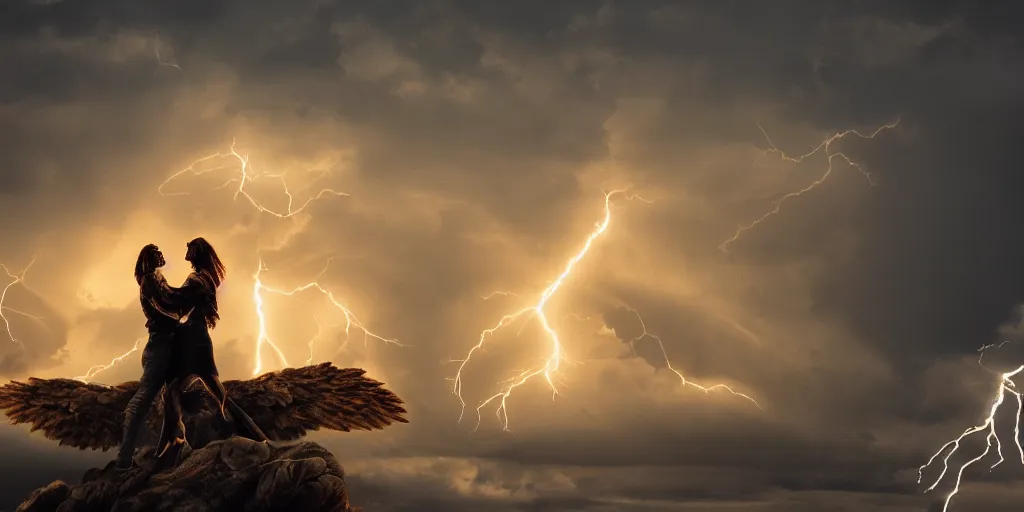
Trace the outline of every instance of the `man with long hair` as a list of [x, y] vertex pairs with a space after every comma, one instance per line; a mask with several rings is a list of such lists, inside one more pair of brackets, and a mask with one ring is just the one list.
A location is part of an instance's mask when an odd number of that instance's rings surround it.
[[159, 454], [163, 454], [173, 443], [184, 443], [184, 429], [180, 396], [185, 387], [196, 380], [200, 381], [217, 401], [223, 419], [228, 420], [228, 412], [234, 421], [238, 433], [259, 441], [268, 440], [265, 435], [247, 414], [228, 397], [219, 376], [214, 357], [210, 330], [214, 328], [220, 318], [218, 310], [217, 290], [226, 276], [226, 270], [213, 247], [202, 237], [188, 241], [185, 259], [191, 264], [193, 270], [180, 288], [172, 289], [173, 310], [186, 319], [179, 328], [166, 375], [167, 383], [165, 395], [164, 426], [157, 446]]
[[156, 245], [148, 244], [142, 248], [136, 262], [134, 276], [140, 288], [140, 302], [145, 316], [149, 337], [142, 354], [143, 373], [137, 390], [130, 400], [125, 410], [123, 435], [116, 461], [118, 469], [126, 469], [131, 466], [139, 429], [166, 379], [173, 347], [175, 334], [179, 324], [178, 315], [174, 313], [178, 308], [173, 292], [159, 269], [165, 265], [164, 255]]

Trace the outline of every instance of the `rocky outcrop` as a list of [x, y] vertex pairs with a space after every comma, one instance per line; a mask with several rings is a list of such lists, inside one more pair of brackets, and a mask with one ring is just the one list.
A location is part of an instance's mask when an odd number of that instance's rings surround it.
[[[27, 512], [82, 512], [243, 511], [351, 512], [342, 469], [330, 452], [313, 442], [285, 445], [321, 428], [343, 432], [355, 430], [373, 431], [407, 421], [402, 400], [359, 368], [338, 368], [328, 362], [299, 368], [288, 368], [251, 379], [223, 382], [229, 397], [249, 415], [274, 445], [235, 437], [234, 422], [226, 422], [202, 384], [196, 384], [182, 396], [188, 444], [178, 452], [156, 459], [150, 447], [142, 448], [136, 457], [137, 465], [125, 472], [116, 471], [112, 462], [105, 468], [88, 470], [78, 486], [58, 481], [37, 490], [16, 510]], [[117, 446], [122, 437], [125, 407], [140, 384], [133, 381], [110, 386], [67, 379], [30, 379], [26, 382], [13, 381], [0, 387], [0, 408], [13, 424], [25, 424], [62, 445], [103, 451]], [[153, 443], [162, 423], [162, 398], [149, 410], [145, 432]]]
[[151, 448], [143, 448], [136, 457], [136, 465], [126, 471], [117, 472], [112, 462], [104, 468], [88, 470], [79, 485], [69, 485], [59, 480], [35, 491], [17, 508], [17, 512], [213, 512], [217, 511], [260, 512], [357, 512], [350, 506], [342, 468], [331, 453], [316, 443], [304, 442], [288, 446], [275, 446], [238, 437], [215, 441], [195, 450], [184, 447], [178, 454], [167, 454], [159, 459], [153, 456]]

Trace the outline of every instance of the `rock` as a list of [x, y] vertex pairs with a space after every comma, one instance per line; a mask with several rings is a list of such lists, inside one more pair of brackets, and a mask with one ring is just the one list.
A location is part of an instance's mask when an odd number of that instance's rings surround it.
[[126, 471], [118, 472], [112, 462], [105, 467], [87, 471], [80, 484], [72, 487], [59, 480], [35, 491], [17, 508], [18, 512], [214, 512], [222, 511], [243, 512], [357, 512], [349, 503], [343, 470], [331, 453], [316, 443], [306, 442], [285, 446], [275, 446], [238, 437], [215, 441], [195, 450], [184, 448], [179, 454], [169, 454], [159, 460], [153, 457], [151, 448], [143, 448], [136, 458], [137, 465]]
[[66, 500], [70, 491], [70, 487], [62, 481], [58, 480], [46, 486], [36, 490], [18, 507], [17, 511], [22, 512], [35, 512], [52, 510], [56, 510], [62, 502]]
[[[152, 456], [152, 447], [142, 448], [136, 457], [136, 465], [126, 471], [117, 471], [112, 462], [105, 467], [87, 470], [77, 486], [57, 481], [32, 493], [16, 510], [25, 512], [262, 511], [358, 512], [350, 506], [342, 468], [329, 452], [315, 443], [282, 444], [301, 439], [310, 432], [326, 429], [340, 432], [379, 430], [397, 423], [408, 423], [402, 400], [359, 368], [338, 368], [327, 362], [298, 368], [287, 368], [244, 381], [224, 381], [224, 387], [232, 402], [250, 415], [253, 421], [276, 446], [239, 437], [234, 421], [225, 421], [216, 402], [201, 383], [192, 386], [181, 396], [188, 446], [179, 445], [159, 459]], [[134, 381], [111, 386], [68, 379], [30, 379], [26, 382], [13, 381], [0, 386], [0, 408], [13, 424], [27, 424], [61, 445], [83, 449], [106, 450], [117, 447], [123, 438], [124, 411], [140, 384]], [[162, 425], [163, 400], [160, 396], [148, 413], [138, 441], [140, 445], [155, 444]]]

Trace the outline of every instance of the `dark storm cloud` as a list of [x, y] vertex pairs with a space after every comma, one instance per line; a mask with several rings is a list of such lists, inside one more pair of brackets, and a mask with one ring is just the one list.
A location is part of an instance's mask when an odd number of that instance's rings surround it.
[[[1006, 2], [411, 2], [7, 1], [0, 8], [0, 56], [18, 71], [0, 79], [0, 212], [21, 215], [25, 225], [5, 225], [3, 259], [28, 259], [43, 230], [73, 254], [94, 225], [117, 232], [141, 208], [221, 235], [232, 270], [230, 297], [244, 297], [255, 244], [236, 234], [271, 229], [241, 201], [223, 207], [214, 193], [171, 199], [155, 196], [155, 185], [194, 156], [223, 149], [238, 132], [255, 164], [353, 148], [352, 162], [338, 179], [353, 196], [312, 207], [309, 224], [283, 224], [267, 238], [290, 240], [280, 251], [265, 251], [273, 283], [301, 282], [319, 271], [322, 256], [340, 256], [323, 280], [371, 317], [374, 329], [412, 344], [405, 349], [371, 347], [365, 362], [409, 402], [413, 425], [377, 436], [326, 439], [349, 469], [355, 501], [383, 510], [705, 510], [722, 503], [746, 510], [920, 510], [913, 471], [946, 437], [973, 422], [994, 387], [992, 377], [976, 366], [975, 348], [1006, 335], [1024, 288], [1024, 240], [1010, 222], [1021, 217], [1015, 139], [1021, 127], [1019, 8]], [[527, 294], [544, 287], [600, 214], [599, 189], [626, 181], [658, 196], [653, 206], [616, 202], [615, 238], [581, 268], [591, 280], [572, 282], [565, 308], [596, 320], [571, 325], [573, 354], [598, 359], [573, 369], [570, 385], [554, 404], [541, 390], [524, 390], [510, 403], [515, 435], [480, 432], [468, 437], [446, 383], [454, 368], [438, 362], [461, 355], [482, 328], [518, 302], [480, 302], [477, 297], [499, 287]], [[800, 197], [722, 254], [715, 247], [789, 191], [804, 186], [823, 170], [823, 159], [785, 168], [766, 155], [758, 122], [787, 153], [811, 148], [823, 132], [873, 127], [900, 117], [900, 126], [871, 141], [842, 141], [841, 148], [878, 178], [877, 188], [843, 165], [815, 194]], [[647, 329], [664, 339], [673, 364], [698, 381], [727, 379], [768, 405], [764, 412], [720, 396], [683, 393], [649, 338], [638, 341], [636, 359], [624, 342], [643, 331], [625, 306], [642, 314]], [[112, 350], [139, 329], [138, 312], [119, 304], [74, 318], [74, 324], [99, 326], [95, 349]], [[248, 373], [250, 332], [231, 331], [230, 323], [218, 335], [218, 359], [235, 377]], [[485, 385], [508, 370], [501, 363], [526, 354], [510, 337], [501, 341], [476, 377]], [[1012, 491], [978, 488], [961, 505], [1009, 510], [1021, 501]], [[61, 267], [45, 289], [67, 296], [81, 276]], [[67, 347], [41, 342], [33, 371]], [[110, 381], [134, 378], [135, 360], [105, 377]], [[249, 313], [226, 299], [232, 319]], [[603, 323], [615, 336], [593, 334]], [[999, 368], [1015, 364], [1005, 351]], [[1020, 479], [1013, 471], [991, 478]]]
[[[664, 7], [657, 18], [648, 10], [615, 3], [589, 42], [616, 48], [627, 59], [673, 58], [701, 65], [707, 79], [695, 93], [715, 104], [756, 99], [786, 106], [786, 116], [828, 130], [842, 130], [847, 123], [879, 124], [901, 116], [903, 137], [886, 135], [868, 144], [851, 144], [854, 158], [876, 173], [882, 185], [864, 198], [871, 204], [850, 219], [831, 219], [823, 230], [845, 228], [865, 238], [821, 279], [820, 307], [848, 318], [849, 325], [881, 349], [901, 358], [929, 361], [936, 354], [966, 354], [991, 337], [1021, 297], [1024, 242], [1005, 223], [1022, 215], [1014, 196], [1023, 184], [1009, 149], [1020, 127], [1021, 46], [990, 31], [1004, 25], [979, 16], [985, 10], [962, 3], [914, 16], [903, 8], [893, 18], [865, 3], [850, 12], [825, 4], [737, 6], [724, 2], [711, 6], [678, 4]], [[770, 224], [737, 249], [746, 258], [777, 250], [771, 242], [796, 219], [811, 217], [832, 199], [820, 197], [787, 206], [778, 223]], [[655, 130], [665, 145], [652, 145], [651, 151], [667, 150], [668, 140], [739, 139], [752, 135], [707, 124], [694, 125], [681, 111]], [[877, 301], [879, 282], [891, 290], [893, 301]], [[810, 240], [829, 235], [809, 227], [805, 232]], [[1007, 8], [996, 10], [1006, 18], [1021, 14]]]

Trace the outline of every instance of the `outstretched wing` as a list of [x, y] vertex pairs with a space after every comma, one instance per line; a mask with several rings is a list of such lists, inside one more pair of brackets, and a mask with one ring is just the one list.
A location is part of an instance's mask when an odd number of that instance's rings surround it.
[[58, 441], [62, 445], [86, 449], [106, 450], [120, 444], [123, 427], [123, 414], [128, 402], [138, 387], [138, 382], [129, 382], [114, 386], [105, 386], [68, 379], [44, 379], [30, 378], [27, 383], [13, 381], [0, 387], [0, 407], [14, 424], [30, 423], [32, 431], [41, 431], [49, 439]]
[[381, 429], [394, 423], [407, 423], [402, 400], [392, 392], [383, 387], [383, 383], [364, 376], [365, 371], [357, 368], [340, 369], [327, 362], [316, 365], [286, 369], [244, 381], [225, 381], [224, 385], [230, 397], [251, 416], [269, 438], [280, 441], [297, 439], [309, 432], [323, 428], [340, 431], [363, 430], [367, 431]]
[[[381, 429], [395, 422], [407, 423], [401, 399], [377, 381], [366, 377], [361, 369], [340, 369], [328, 363], [284, 370], [244, 381], [225, 381], [224, 385], [232, 399], [249, 414], [272, 440], [295, 440], [309, 432], [323, 428], [341, 431]], [[120, 444], [125, 408], [140, 384], [134, 381], [108, 387], [69, 379], [30, 379], [25, 383], [14, 381], [0, 387], [0, 407], [14, 424], [28, 423], [33, 431], [42, 431], [47, 438], [58, 441], [60, 445], [105, 451]], [[200, 385], [192, 388], [183, 399], [185, 408], [197, 415], [213, 401]], [[146, 418], [146, 427], [153, 433], [158, 432], [162, 417], [162, 397], [158, 395]], [[200, 414], [185, 421], [203, 421]]]

